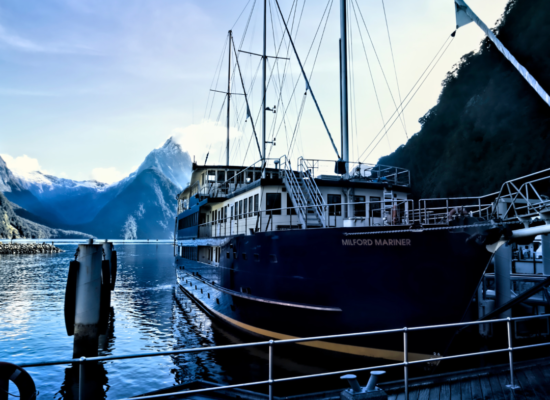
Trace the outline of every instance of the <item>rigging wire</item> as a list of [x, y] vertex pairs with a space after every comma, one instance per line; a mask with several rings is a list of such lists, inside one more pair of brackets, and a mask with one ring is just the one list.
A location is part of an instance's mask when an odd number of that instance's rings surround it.
[[[325, 21], [325, 26], [324, 26], [319, 44], [310, 76], [312, 76], [315, 65], [319, 52], [320, 47], [326, 28], [330, 11], [332, 7], [328, 7], [332, 4], [333, 0], [329, 0], [325, 9], [323, 16], [326, 14], [327, 8], [329, 8], [329, 13]], [[304, 61], [304, 66], [308, 60], [314, 45], [322, 23], [323, 17], [318, 26], [315, 34], [311, 44]], [[291, 96], [295, 98], [295, 92], [299, 83], [300, 83], [300, 79], [298, 78], [295, 83], [292, 91]], [[284, 121], [289, 108], [291, 102], [287, 102], [287, 106], [284, 110], [283, 115], [283, 121]], [[283, 124], [281, 121], [275, 137], [277, 137]], [[289, 144], [288, 153], [292, 152], [290, 146], [293, 141], [292, 138]], [[304, 109], [301, 105], [299, 109]], [[282, 18], [279, 14], [278, 18]], [[295, 39], [297, 35], [297, 31], [295, 37]], [[301, 113], [298, 111], [298, 115]], [[286, 35], [286, 32], [283, 34]], [[302, 10], [303, 13], [303, 7]]]
[[[386, 1], [382, 0], [383, 11], [385, 20], [390, 48], [390, 49], [394, 71], [398, 92], [399, 100], [401, 104], [403, 102], [402, 101], [399, 82], [398, 77], [394, 55], [390, 32], [385, 6], [385, 2]], [[402, 118], [407, 139], [408, 140], [408, 136], [405, 117], [403, 112]]]
[[[274, 68], [272, 68], [270, 72], [270, 75], [268, 80], [266, 83], [266, 92], [269, 87], [271, 80], [273, 76]], [[303, 7], [302, 9], [302, 13], [298, 22], [296, 30], [296, 34], [297, 34], [301, 23], [301, 19], [303, 14]], [[276, 52], [275, 58], [276, 57], [278, 57], [280, 51], [280, 47], [279, 47]], [[258, 118], [262, 110], [261, 109], [261, 105], [260, 107], [257, 116]], [[245, 155], [245, 159], [248, 152], [248, 150], [247, 148], [247, 152]], [[289, 16], [290, 18], [290, 14], [289, 12]], [[248, 149], [250, 147], [249, 145]], [[284, 34], [283, 37], [284, 39]]]
[[[228, 38], [226, 38], [220, 58], [218, 62], [217, 68], [216, 68], [213, 79], [210, 86], [210, 90], [217, 86], [221, 72], [221, 68], [223, 60], [225, 56], [226, 46], [227, 48], [227, 42]], [[212, 113], [212, 109], [214, 101], [214, 95], [212, 95], [212, 101], [209, 114], [208, 111], [208, 100], [207, 101], [204, 118], [206, 118], [209, 119]], [[208, 98], [209, 100], [210, 98], [211, 93], [209, 92]], [[214, 86], [214, 81], [216, 81], [216, 86]], [[216, 76], [216, 70], [217, 72], [217, 79]], [[208, 113], [208, 118], [207, 118], [207, 113]]]
[[[373, 41], [367, 26], [360, 7], [357, 1], [357, 0], [354, 1], [361, 17], [364, 26], [375, 54], [377, 60], [382, 72], [383, 77], [387, 87], [390, 94], [390, 96], [395, 107], [397, 108], [397, 105], [395, 100], [385, 73], [384, 68], [383, 68], [379, 57], [377, 52]], [[402, 125], [405, 132], [405, 127], [402, 122]], [[353, 4], [353, 0], [351, 0], [352, 2]]]
[[[453, 34], [447, 38], [443, 45], [436, 54], [428, 66], [421, 75], [417, 82], [413, 86], [400, 105], [401, 113], [402, 113], [414, 97], [418, 91], [422, 86], [443, 56], [452, 43], [454, 38], [454, 31]], [[430, 67], [434, 60], [436, 60], [432, 67], [424, 79], [416, 89], [408, 101], [407, 99], [423, 76]], [[379, 132], [363, 152], [359, 158], [362, 158], [364, 153], [370, 148], [378, 136], [382, 131], [381, 129]], [[372, 152], [378, 145], [381, 139], [380, 139], [369, 153], [364, 159], [368, 158]], [[395, 113], [399, 111], [399, 107], [392, 115], [385, 125], [389, 123], [395, 114]], [[390, 126], [391, 127], [399, 117], [399, 114], [393, 121]], [[403, 106], [403, 103], [406, 101], [408, 102]], [[439, 52], [441, 54], [438, 59]]]
[[[391, 145], [389, 141], [388, 132], [386, 128], [385, 120], [380, 102], [377, 91], [375, 82], [369, 60], [362, 34], [360, 28], [359, 21], [357, 17], [357, 13], [354, 5], [352, 1], [352, 8], [359, 30], [360, 37], [367, 63], [368, 68], [376, 99], [383, 126], [382, 130], [385, 129], [385, 136], [388, 137], [388, 144], [391, 151]], [[359, 154], [359, 152], [356, 153]]]

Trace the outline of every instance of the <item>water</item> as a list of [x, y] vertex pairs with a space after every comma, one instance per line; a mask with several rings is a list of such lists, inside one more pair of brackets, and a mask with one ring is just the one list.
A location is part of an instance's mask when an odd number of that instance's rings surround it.
[[[148, 352], [215, 345], [210, 322], [199, 310], [190, 305], [185, 313], [174, 299], [173, 293], [175, 280], [172, 245], [117, 245], [119, 264], [117, 283], [112, 299], [114, 326], [106, 348], [100, 355], [111, 355]], [[49, 255], [0, 256], [0, 360], [16, 363], [72, 358], [73, 338], [66, 335], [63, 315], [64, 297], [68, 266], [75, 253], [77, 245], [60, 245], [65, 253]], [[105, 376], [101, 378], [106, 398], [121, 398], [197, 379], [219, 381], [225, 373], [209, 353], [176, 357], [160, 357], [108, 362], [103, 365]], [[64, 366], [28, 368], [41, 394], [38, 398], [61, 399], [73, 397], [73, 366]]]
[[[175, 295], [175, 271], [173, 265], [173, 247], [166, 244], [116, 244], [119, 264], [116, 286], [112, 296], [113, 316], [111, 332], [105, 349], [100, 351], [100, 355], [117, 355], [219, 345], [257, 340], [211, 320], [185, 297]], [[63, 313], [65, 288], [69, 262], [73, 260], [77, 244], [61, 244], [64, 253], [49, 255], [0, 255], [0, 360], [15, 363], [25, 363], [72, 358], [73, 338], [66, 335]], [[267, 352], [263, 349], [241, 349], [105, 362], [99, 368], [100, 397], [112, 399], [122, 398], [200, 379], [220, 383], [232, 384], [267, 379]], [[40, 392], [39, 399], [75, 399], [77, 368], [70, 365], [27, 368]], [[299, 357], [295, 347], [276, 349], [274, 373], [276, 377], [317, 373], [336, 368], [337, 364], [301, 348]], [[300, 383], [298, 391], [317, 391], [319, 386]], [[323, 381], [340, 385], [336, 378]], [[282, 395], [282, 387], [274, 393]], [[322, 368], [323, 362], [330, 365]], [[263, 392], [267, 388], [256, 388]]]

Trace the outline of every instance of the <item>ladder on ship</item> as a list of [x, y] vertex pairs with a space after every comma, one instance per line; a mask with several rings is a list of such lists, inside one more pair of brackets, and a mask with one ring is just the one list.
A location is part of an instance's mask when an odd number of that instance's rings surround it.
[[395, 206], [395, 202], [393, 190], [389, 190], [386, 188], [384, 188], [383, 195], [383, 201], [382, 205], [383, 211], [383, 216], [386, 217], [386, 220], [389, 225], [392, 221], [393, 217], [393, 211]]
[[326, 204], [319, 189], [318, 188], [310, 171], [306, 167], [302, 159], [299, 159], [299, 171], [294, 171], [289, 160], [284, 155], [280, 160], [280, 166], [284, 183], [297, 215], [303, 227], [326, 227]]

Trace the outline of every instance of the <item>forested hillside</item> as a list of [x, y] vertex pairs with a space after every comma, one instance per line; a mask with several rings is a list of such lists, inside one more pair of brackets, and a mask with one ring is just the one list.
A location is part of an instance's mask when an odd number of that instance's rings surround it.
[[[438, 102], [420, 121], [423, 128], [404, 145], [391, 154], [378, 160], [380, 164], [400, 166], [411, 170], [414, 196], [419, 197], [438, 197], [479, 195], [496, 191], [504, 181], [550, 167], [550, 108], [536, 93], [487, 38], [482, 44], [479, 52], [467, 54], [446, 77]], [[550, 91], [550, 0], [511, 0], [497, 26], [497, 36], [521, 64], [525, 66], [546, 91]], [[462, 34], [458, 29], [457, 39]]]
[[0, 191], [0, 239], [39, 238], [92, 238], [93, 236], [80, 232], [67, 230], [53, 229], [43, 225], [38, 224], [18, 216], [12, 209], [19, 206], [13, 205]]

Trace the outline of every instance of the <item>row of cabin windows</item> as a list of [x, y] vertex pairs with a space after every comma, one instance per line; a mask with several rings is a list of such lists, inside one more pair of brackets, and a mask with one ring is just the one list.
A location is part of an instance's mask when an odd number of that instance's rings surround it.
[[218, 210], [214, 210], [212, 214], [213, 214], [212, 223], [222, 222], [228, 218], [237, 218], [241, 219], [243, 218], [250, 217], [254, 214], [254, 215], [258, 215], [259, 207], [259, 195], [258, 194], [249, 197], [234, 203], [232, 206], [228, 205]]
[[[342, 196], [339, 194], [329, 194], [327, 198], [327, 202], [329, 206], [329, 216], [342, 216]], [[366, 196], [354, 196], [353, 201], [354, 212], [354, 216], [359, 217], [366, 217], [366, 203], [365, 205]], [[371, 216], [374, 217], [381, 217], [381, 197], [369, 196]]]
[[195, 261], [198, 261], [198, 248], [196, 247], [182, 246], [180, 248], [180, 256], [187, 259]]
[[[208, 170], [206, 173], [202, 174], [202, 185], [216, 183], [220, 184], [226, 181], [232, 181], [229, 183], [235, 184], [250, 183], [257, 180], [261, 179], [261, 171], [249, 171], [238, 173], [241, 171], [227, 171], [227, 177], [225, 170]], [[275, 172], [271, 173], [266, 173], [266, 178], [276, 178], [278, 174]]]
[[202, 175], [202, 185], [214, 183], [222, 183], [226, 181], [230, 181], [235, 178], [236, 181], [230, 183], [237, 183], [241, 184], [245, 182], [245, 176], [246, 178], [246, 183], [249, 183], [253, 181], [261, 179], [261, 171], [251, 171], [240, 173], [237, 171], [227, 171], [227, 178], [226, 175], [226, 171], [222, 170], [209, 170]]
[[199, 216], [198, 212], [188, 216], [180, 219], [178, 222], [178, 230], [187, 228], [189, 227], [198, 225], [199, 219], [198, 220]]

